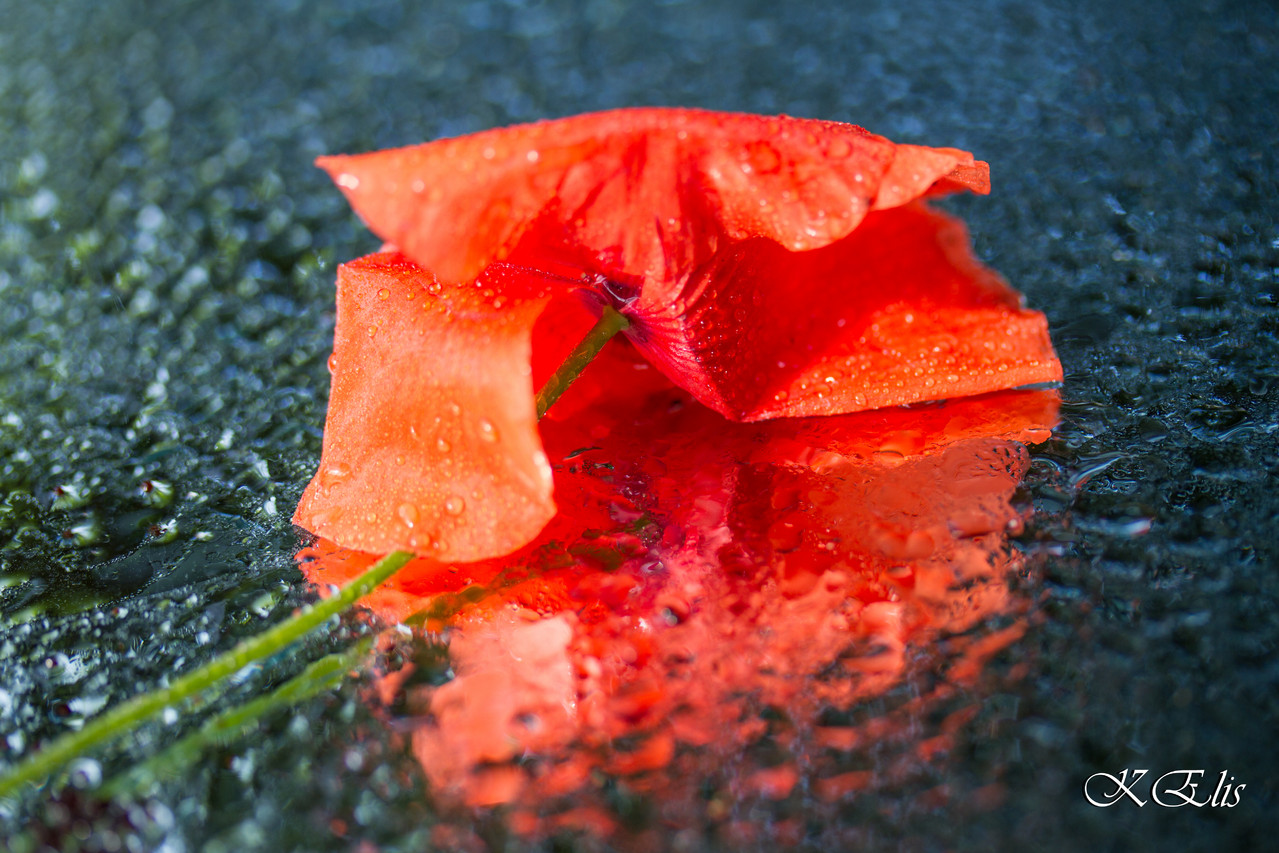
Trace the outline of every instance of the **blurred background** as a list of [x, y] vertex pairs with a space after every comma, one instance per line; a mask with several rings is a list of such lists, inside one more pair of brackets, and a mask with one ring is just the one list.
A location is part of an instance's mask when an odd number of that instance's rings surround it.
[[[312, 161], [316, 155], [402, 145], [501, 125], [628, 105], [671, 105], [845, 120], [900, 142], [965, 148], [991, 164], [992, 196], [947, 201], [969, 224], [978, 253], [1048, 315], [1066, 372], [1061, 428], [1035, 451], [1017, 502], [1036, 515], [1013, 543], [1025, 556], [1030, 629], [1001, 657], [999, 687], [974, 688], [982, 712], [965, 726], [939, 782], [950, 796], [907, 810], [886, 791], [872, 842], [914, 848], [1261, 849], [1279, 827], [1279, 608], [1279, 410], [1279, 21], [1270, 2], [862, 2], [786, 5], [744, 2], [99, 2], [0, 3], [0, 718], [0, 762], [12, 763], [45, 739], [280, 618], [311, 595], [293, 564], [300, 538], [288, 521], [318, 458], [328, 378], [335, 264], [377, 247]], [[0, 807], [0, 834], [16, 849], [420, 849], [435, 816], [421, 771], [376, 724], [353, 684], [271, 717], [255, 735], [205, 755], [192, 770], [139, 796], [95, 798], [96, 761], [60, 785]], [[1246, 787], [1236, 808], [1090, 807], [1083, 796], [1084, 779], [1130, 767], [1205, 770], [1208, 789], [1223, 770]], [[117, 768], [172, 738], [159, 723], [111, 755]], [[310, 659], [367, 628], [352, 620], [303, 650]], [[1005, 793], [973, 807], [998, 765]], [[296, 660], [264, 664], [266, 683], [298, 671]], [[488, 847], [518, 849], [518, 840], [488, 832]]]

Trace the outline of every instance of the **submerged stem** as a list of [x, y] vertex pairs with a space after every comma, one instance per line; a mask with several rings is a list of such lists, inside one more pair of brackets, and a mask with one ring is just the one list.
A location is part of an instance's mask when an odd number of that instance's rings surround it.
[[536, 395], [537, 416], [540, 420], [598, 353], [607, 341], [630, 326], [629, 319], [610, 306], [605, 306], [602, 316]]
[[226, 745], [247, 733], [268, 713], [295, 704], [339, 683], [372, 647], [374, 639], [366, 637], [347, 650], [329, 655], [307, 666], [301, 673], [270, 693], [212, 716], [194, 732], [184, 737], [153, 757], [107, 782], [99, 791], [100, 796], [112, 798], [126, 792], [140, 789], [160, 778], [176, 778], [183, 768], [194, 762], [205, 749], [213, 745]]
[[252, 663], [272, 655], [332, 617], [342, 612], [404, 566], [414, 556], [409, 552], [397, 551], [388, 555], [328, 599], [306, 606], [291, 618], [243, 642], [165, 687], [134, 697], [91, 721], [78, 731], [63, 736], [0, 777], [0, 798], [4, 798], [29, 783], [41, 783], [61, 767], [89, 749], [112, 740], [137, 727], [159, 712], [194, 696]]

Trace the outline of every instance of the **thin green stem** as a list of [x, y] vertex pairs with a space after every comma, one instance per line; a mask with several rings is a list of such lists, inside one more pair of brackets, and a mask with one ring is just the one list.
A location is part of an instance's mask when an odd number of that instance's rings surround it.
[[306, 606], [295, 616], [241, 643], [204, 665], [160, 689], [134, 697], [89, 722], [79, 731], [65, 735], [31, 756], [0, 778], [0, 799], [9, 796], [28, 783], [39, 784], [64, 765], [89, 749], [110, 741], [135, 728], [165, 708], [177, 705], [254, 662], [270, 656], [349, 607], [400, 569], [414, 556], [409, 552], [397, 551], [388, 555], [328, 599]]
[[537, 417], [541, 419], [599, 352], [607, 341], [631, 325], [626, 317], [610, 306], [606, 306], [602, 315], [595, 325], [538, 392], [536, 399]]
[[142, 789], [159, 778], [175, 778], [181, 770], [195, 761], [210, 746], [228, 744], [250, 732], [262, 717], [275, 710], [301, 702], [339, 683], [372, 647], [372, 638], [364, 638], [349, 649], [329, 655], [309, 665], [299, 674], [268, 694], [215, 715], [202, 724], [199, 729], [175, 742], [160, 753], [108, 781], [98, 792], [103, 798], [111, 798], [126, 792]]

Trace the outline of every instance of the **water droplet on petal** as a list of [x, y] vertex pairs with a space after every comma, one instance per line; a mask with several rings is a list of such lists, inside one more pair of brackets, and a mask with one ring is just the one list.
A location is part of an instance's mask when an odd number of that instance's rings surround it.
[[397, 509], [397, 514], [400, 519], [406, 526], [410, 528], [414, 527], [419, 518], [419, 511], [415, 505], [406, 502], [399, 505]]
[[360, 181], [357, 176], [347, 173], [342, 173], [337, 178], [336, 182], [338, 186], [347, 189], [357, 189], [360, 185]]
[[444, 501], [444, 510], [451, 515], [457, 516], [462, 514], [465, 509], [465, 501], [461, 496], [451, 495]]
[[766, 141], [756, 141], [747, 145], [747, 158], [753, 170], [758, 173], [770, 174], [778, 171], [781, 164], [781, 158], [775, 147]]
[[383, 287], [378, 290], [377, 295], [380, 300], [387, 300], [390, 296], [390, 292], [389, 288]]
[[338, 367], [338, 361], [335, 353], [330, 355], [327, 362], [328, 368], [331, 374], [336, 372]]
[[481, 419], [478, 424], [478, 428], [481, 439], [490, 443], [498, 441], [498, 431], [492, 422], [486, 419]]
[[437, 449], [440, 453], [446, 454], [451, 451], [451, 445], [445, 438], [439, 438], [436, 443]]

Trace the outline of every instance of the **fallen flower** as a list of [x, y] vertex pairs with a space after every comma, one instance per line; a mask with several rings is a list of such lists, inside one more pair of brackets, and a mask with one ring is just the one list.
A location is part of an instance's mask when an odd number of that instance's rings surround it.
[[506, 554], [531, 540], [555, 513], [550, 473], [537, 432], [532, 390], [577, 339], [565, 332], [613, 309], [630, 323], [624, 333], [646, 360], [704, 404], [735, 420], [834, 414], [1055, 382], [1062, 378], [1042, 314], [1022, 309], [1017, 293], [971, 256], [962, 223], [919, 202], [919, 197], [965, 189], [988, 192], [987, 166], [961, 151], [894, 144], [850, 124], [669, 109], [622, 110], [487, 132], [410, 148], [320, 160], [373, 230], [402, 251], [371, 256], [340, 269], [333, 386], [320, 470], [300, 502], [295, 521], [313, 532], [362, 551], [409, 550], [463, 563]]

